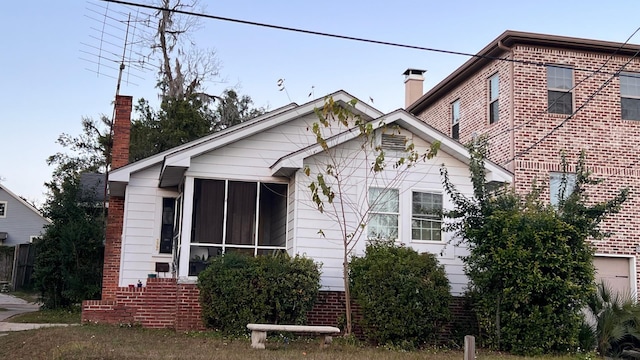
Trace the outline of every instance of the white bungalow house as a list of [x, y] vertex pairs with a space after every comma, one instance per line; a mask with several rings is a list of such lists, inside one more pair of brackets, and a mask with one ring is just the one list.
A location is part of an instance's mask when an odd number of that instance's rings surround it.
[[[120, 167], [109, 173], [110, 209], [105, 259], [103, 302], [85, 302], [83, 318], [110, 321], [108, 316], [98, 316], [90, 310], [111, 310], [128, 286], [141, 280], [146, 284], [141, 291], [154, 284], [171, 282], [177, 288], [176, 299], [185, 298], [179, 293], [187, 288], [192, 292], [199, 271], [203, 269], [208, 258], [233, 250], [258, 255], [279, 251], [307, 256], [322, 264], [321, 291], [338, 292], [343, 290], [342, 270], [343, 254], [342, 237], [330, 215], [317, 211], [308, 186], [311, 179], [302, 170], [308, 166], [312, 171], [323, 164], [323, 152], [310, 128], [317, 119], [314, 109], [323, 107], [324, 97], [302, 105], [290, 104], [249, 121], [137, 162]], [[374, 206], [368, 220], [363, 239], [354, 247], [353, 255], [363, 254], [367, 235], [375, 231], [393, 235], [396, 241], [419, 251], [437, 254], [448, 275], [454, 296], [462, 294], [467, 283], [460, 257], [467, 251], [449, 241], [452, 235], [441, 231], [441, 219], [411, 212], [418, 208], [452, 208], [452, 203], [444, 191], [439, 170], [442, 165], [446, 166], [451, 178], [461, 192], [470, 196], [472, 192], [468, 169], [469, 155], [464, 146], [403, 110], [384, 114], [363, 102], [357, 102], [354, 109], [363, 119], [371, 121], [379, 146], [388, 147], [387, 158], [393, 158], [395, 142], [385, 143], [385, 133], [392, 127], [401, 129], [395, 136], [406, 138], [421, 153], [427, 152], [433, 142], [440, 142], [440, 149], [434, 158], [421, 162], [399, 177], [390, 165], [377, 177], [368, 176], [371, 164], [363, 158], [355, 161], [346, 185], [357, 203], [386, 187], [383, 206]], [[345, 156], [355, 153], [349, 148], [357, 145], [357, 131], [345, 130], [330, 139], [329, 146]], [[513, 174], [490, 162], [486, 162], [487, 181], [511, 183]], [[190, 328], [176, 318], [184, 315], [179, 308], [164, 325], [179, 328]], [[343, 90], [329, 95], [338, 103], [347, 104], [355, 98]], [[129, 110], [116, 118], [116, 122], [129, 118], [131, 97], [118, 105]], [[121, 130], [116, 123], [114, 135], [117, 141]], [[147, 279], [148, 274], [156, 274], [160, 279]], [[358, 219], [354, 214], [350, 220], [357, 226]], [[144, 325], [147, 318], [137, 317]], [[150, 326], [162, 326], [149, 322]]]

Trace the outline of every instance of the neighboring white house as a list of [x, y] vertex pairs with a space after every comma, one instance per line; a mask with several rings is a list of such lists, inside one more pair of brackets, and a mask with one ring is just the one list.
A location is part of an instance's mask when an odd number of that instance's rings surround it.
[[[292, 104], [275, 110], [252, 120], [148, 158], [116, 169], [109, 174], [110, 196], [124, 197], [124, 203], [118, 286], [127, 286], [156, 272], [157, 264], [171, 264], [169, 272], [159, 275], [186, 280], [194, 280], [208, 258], [229, 251], [240, 251], [256, 255], [280, 251], [307, 256], [322, 264], [322, 290], [342, 291], [342, 239], [335, 222], [314, 207], [308, 186], [310, 179], [303, 171], [306, 165], [312, 169], [322, 163], [323, 153], [310, 129], [317, 118], [314, 109], [323, 107], [324, 97], [302, 105]], [[448, 243], [452, 235], [439, 230], [441, 219], [429, 218], [426, 235], [416, 235], [416, 224], [420, 222], [420, 214], [411, 214], [418, 204], [450, 209], [453, 205], [443, 189], [440, 173], [441, 164], [447, 167], [452, 180], [463, 194], [471, 196], [472, 192], [468, 168], [469, 156], [465, 147], [403, 110], [384, 114], [363, 102], [355, 104], [356, 112], [373, 124], [378, 140], [393, 124], [401, 129], [401, 134], [414, 144], [418, 152], [426, 152], [435, 141], [441, 142], [437, 156], [413, 167], [397, 182], [390, 186], [387, 182], [395, 177], [395, 169], [389, 165], [375, 183], [366, 175], [371, 165], [362, 160], [349, 179], [350, 194], [356, 199], [365, 199], [379, 188], [392, 187], [384, 196], [386, 206], [371, 217], [368, 226], [390, 226], [373, 218], [381, 214], [398, 227], [392, 233], [398, 235], [396, 240], [421, 252], [434, 252], [445, 267], [455, 295], [460, 295], [467, 284], [460, 256], [466, 254], [466, 249], [455, 246], [455, 241]], [[349, 148], [357, 145], [355, 138], [357, 131], [345, 131], [330, 142], [330, 146], [348, 156], [353, 153]], [[486, 162], [487, 181], [512, 183], [512, 174], [493, 163]], [[342, 90], [330, 95], [336, 102], [347, 103], [355, 98]], [[354, 249], [355, 254], [364, 254], [365, 238]], [[391, 159], [394, 150], [390, 148], [386, 155]]]
[[0, 184], [0, 245], [10, 246], [14, 246], [18, 244], [27, 244], [32, 242], [34, 238], [39, 237], [44, 231], [45, 226], [52, 223], [40, 213], [36, 208], [20, 197], [13, 193], [5, 186]]

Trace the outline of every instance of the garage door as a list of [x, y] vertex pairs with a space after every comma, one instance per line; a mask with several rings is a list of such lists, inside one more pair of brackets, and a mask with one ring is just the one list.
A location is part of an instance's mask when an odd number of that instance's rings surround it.
[[630, 258], [620, 257], [616, 257], [596, 256], [594, 259], [594, 264], [596, 271], [596, 281], [604, 280], [613, 290], [628, 294], [630, 293]]

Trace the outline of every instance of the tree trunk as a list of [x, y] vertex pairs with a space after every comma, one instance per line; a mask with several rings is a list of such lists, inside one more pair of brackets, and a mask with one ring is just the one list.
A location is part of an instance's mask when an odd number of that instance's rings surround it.
[[346, 323], [345, 336], [350, 336], [352, 332], [351, 304], [350, 289], [349, 283], [348, 268], [349, 264], [348, 263], [346, 247], [345, 248], [343, 263], [343, 276], [345, 291], [345, 303], [346, 319]]

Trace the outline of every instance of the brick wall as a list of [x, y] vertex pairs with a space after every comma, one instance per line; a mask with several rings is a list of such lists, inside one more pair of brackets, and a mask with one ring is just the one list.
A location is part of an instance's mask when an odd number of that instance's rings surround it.
[[178, 284], [175, 279], [157, 278], [147, 280], [146, 286], [139, 288], [120, 287], [115, 290], [113, 300], [85, 300], [82, 305], [82, 322], [97, 323], [140, 325], [149, 328], [169, 328], [181, 331], [188, 330], [203, 330], [200, 308], [198, 297], [199, 293], [196, 284]]
[[[597, 253], [636, 255], [635, 246], [640, 243], [640, 219], [636, 215], [640, 210], [640, 159], [638, 155], [640, 140], [640, 121], [621, 120], [619, 77], [611, 78], [611, 74], [625, 66], [624, 70], [640, 72], [640, 58], [627, 63], [631, 57], [601, 53], [537, 47], [529, 45], [515, 45], [507, 56], [519, 62], [492, 61], [440, 98], [419, 114], [420, 118], [446, 133], [450, 133], [450, 102], [461, 99], [460, 133], [463, 144], [471, 139], [473, 133], [490, 135], [490, 159], [515, 173], [515, 190], [521, 193], [529, 192], [534, 182], [544, 190], [541, 196], [546, 202], [549, 198], [548, 182], [550, 172], [560, 171], [560, 152], [564, 151], [570, 164], [575, 164], [581, 149], [587, 153], [587, 165], [595, 177], [605, 179], [604, 183], [591, 188], [588, 194], [593, 202], [611, 199], [622, 187], [631, 187], [631, 197], [624, 205], [621, 213], [604, 222], [602, 228], [613, 234], [608, 239], [594, 242]], [[576, 87], [573, 91], [573, 110], [585, 105], [573, 118], [566, 120], [566, 115], [548, 113], [546, 67], [535, 64], [554, 64], [572, 67]], [[488, 125], [488, 97], [487, 78], [497, 71], [500, 75], [500, 122]], [[640, 272], [640, 262], [636, 261], [636, 273]], [[635, 278], [640, 281], [640, 274]]]
[[[114, 300], [85, 300], [82, 305], [82, 323], [101, 323], [127, 325], [140, 325], [147, 328], [170, 328], [178, 331], [205, 330], [201, 317], [201, 310], [199, 302], [199, 290], [196, 284], [182, 284], [173, 279], [156, 278], [147, 280], [147, 285], [141, 288], [133, 288], [121, 287], [116, 290]], [[314, 307], [307, 315], [307, 325], [313, 325], [336, 326], [344, 329], [344, 292], [334, 291], [321, 291]], [[439, 337], [443, 342], [449, 341], [458, 333], [469, 326], [472, 316], [465, 307], [463, 298], [454, 298], [451, 304], [452, 322], [444, 326]], [[362, 336], [362, 330], [357, 324], [362, 317], [359, 307], [355, 303], [352, 307], [354, 324], [353, 331], [357, 336]]]

